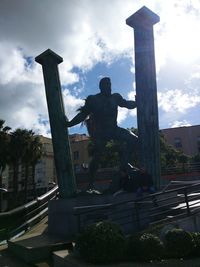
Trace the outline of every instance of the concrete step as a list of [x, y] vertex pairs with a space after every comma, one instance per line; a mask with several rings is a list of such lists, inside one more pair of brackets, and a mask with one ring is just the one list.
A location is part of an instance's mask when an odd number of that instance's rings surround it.
[[[96, 267], [97, 265], [98, 264], [94, 264], [88, 263], [80, 259], [74, 257], [72, 253], [68, 250], [60, 250], [62, 251], [57, 251], [53, 252], [53, 267]], [[133, 266], [133, 263], [123, 262], [119, 262], [121, 263], [105, 264], [101, 264], [98, 266], [104, 267], [108, 267], [106, 266], [113, 267], [128, 267]], [[150, 265], [146, 266], [149, 267], [150, 267]], [[137, 266], [139, 266], [138, 264]], [[143, 266], [142, 264], [141, 266]]]
[[9, 251], [19, 258], [28, 263], [34, 263], [41, 262], [51, 257], [53, 251], [67, 249], [71, 248], [72, 244], [70, 240], [62, 240], [59, 238], [50, 236], [46, 233], [41, 234], [35, 233], [36, 234], [32, 234], [21, 236], [21, 237], [14, 240], [9, 240], [8, 243], [8, 247]]
[[[111, 264], [99, 264], [101, 265], [87, 263], [75, 258], [72, 256], [70, 254], [67, 250], [62, 250], [64, 251], [57, 251], [53, 253], [53, 257], [54, 261], [53, 263], [53, 267], [98, 267], [96, 266], [103, 267], [144, 267], [142, 266], [149, 267], [164, 267], [162, 266], [169, 267], [195, 267], [199, 266], [199, 258], [183, 259], [185, 260], [175, 259], [167, 259], [163, 262], [156, 261], [152, 262], [123, 262]], [[39, 266], [42, 267], [47, 267], [45, 266]]]
[[[57, 251], [53, 252], [53, 267], [84, 267], [88, 266], [88, 264], [84, 264], [82, 261], [81, 263], [76, 259], [72, 256], [70, 255], [70, 251], [68, 250], [59, 250], [61, 251]], [[90, 266], [92, 267], [91, 264]]]

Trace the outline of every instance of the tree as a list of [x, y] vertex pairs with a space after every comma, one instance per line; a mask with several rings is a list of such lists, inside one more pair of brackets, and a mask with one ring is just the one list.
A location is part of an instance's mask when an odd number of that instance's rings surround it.
[[161, 161], [161, 169], [165, 170], [166, 169], [172, 167], [177, 167], [180, 163], [182, 166], [181, 171], [185, 171], [185, 164], [190, 161], [190, 157], [182, 152], [183, 151], [176, 150], [173, 146], [168, 144], [165, 138], [163, 133], [160, 130], [160, 143]]
[[31, 158], [33, 153], [32, 152], [32, 141], [34, 134], [35, 133], [31, 130], [24, 130], [23, 134], [24, 136], [24, 153], [22, 156], [21, 163], [22, 167], [23, 165], [25, 170], [25, 175], [23, 183], [24, 187], [24, 202], [26, 203], [27, 200], [29, 176], [30, 170], [30, 166]]
[[[42, 154], [42, 144], [39, 137], [34, 135], [34, 132], [31, 132], [30, 139], [30, 140], [26, 157], [28, 160], [27, 164], [31, 167], [31, 183], [33, 187], [33, 191], [35, 192], [36, 191], [35, 184], [35, 168], [38, 161], [41, 158]], [[28, 177], [26, 177], [26, 183], [28, 182]], [[27, 196], [27, 192], [25, 192], [25, 196]], [[26, 189], [27, 189], [27, 185], [26, 184]]]
[[[120, 164], [120, 155], [123, 148], [123, 143], [124, 142], [111, 140], [107, 142], [104, 150], [102, 153], [99, 164], [102, 168], [113, 167], [119, 166]], [[139, 162], [138, 158], [138, 154], [137, 151], [133, 151], [133, 153], [132, 158], [130, 163], [135, 166], [138, 166], [138, 162]], [[92, 156], [94, 153], [93, 148], [94, 150], [94, 146], [92, 141], [90, 138], [90, 141], [88, 145], [88, 152], [89, 156]], [[134, 132], [132, 133], [137, 134], [137, 129], [133, 128], [129, 129], [128, 130]]]
[[192, 163], [193, 167], [194, 170], [199, 171], [200, 171], [200, 153], [199, 153], [195, 155], [190, 158], [190, 162]]
[[2, 176], [4, 170], [5, 170], [7, 163], [8, 165], [9, 151], [9, 136], [8, 132], [9, 132], [11, 128], [7, 126], [4, 126], [5, 121], [0, 119], [0, 187], [2, 187]]
[[[176, 165], [180, 163], [182, 164], [182, 170], [185, 170], [185, 164], [189, 161], [190, 157], [186, 155], [182, 152], [175, 149], [172, 145], [168, 144], [166, 140], [162, 131], [159, 132], [160, 144], [161, 168], [161, 169], [165, 169], [178, 166]], [[100, 161], [100, 165], [103, 167], [111, 167], [118, 166], [119, 164], [120, 143], [118, 142], [113, 142], [111, 139], [106, 145], [104, 153], [103, 153]], [[139, 165], [139, 156], [138, 151], [133, 151], [131, 163], [134, 166], [138, 167]], [[89, 152], [89, 156], [93, 154], [93, 147], [92, 142], [90, 142], [88, 148]], [[138, 135], [138, 131], [134, 128], [127, 129], [135, 134]]]
[[35, 186], [34, 177], [35, 179], [35, 167], [39, 158], [41, 157], [42, 149], [42, 145], [40, 142], [39, 137], [35, 136], [33, 130], [21, 129], [17, 128], [14, 132], [11, 132], [10, 141], [10, 163], [13, 169], [13, 188], [16, 196], [17, 196], [18, 188], [19, 180], [18, 182], [19, 174], [19, 167], [24, 168], [25, 175], [24, 176], [24, 180], [21, 181], [24, 188], [24, 200], [26, 203], [27, 199], [27, 198], [29, 178], [31, 175], [31, 182], [33, 185], [33, 190]]
[[200, 153], [197, 154], [191, 157], [191, 162], [196, 163], [200, 163]]
[[13, 169], [13, 188], [15, 193], [19, 192], [18, 191], [18, 181], [19, 171], [19, 167], [22, 163], [24, 161], [24, 157], [26, 152], [27, 146], [27, 136], [28, 130], [24, 129], [19, 129], [19, 128], [12, 132], [11, 131], [10, 142], [10, 163]]

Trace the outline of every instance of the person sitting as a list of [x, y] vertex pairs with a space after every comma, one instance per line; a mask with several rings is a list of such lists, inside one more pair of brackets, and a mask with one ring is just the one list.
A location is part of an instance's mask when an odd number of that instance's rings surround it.
[[150, 175], [144, 167], [143, 166], [140, 170], [139, 176], [138, 179], [138, 186], [137, 191], [136, 193], [137, 197], [142, 197], [143, 195], [143, 193], [148, 193], [152, 194], [155, 193], [155, 189], [153, 184], [153, 180], [151, 174]]

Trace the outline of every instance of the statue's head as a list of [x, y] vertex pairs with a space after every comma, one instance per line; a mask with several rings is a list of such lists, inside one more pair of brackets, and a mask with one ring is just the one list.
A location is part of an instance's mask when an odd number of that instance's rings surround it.
[[111, 81], [109, 77], [105, 77], [101, 79], [99, 83], [99, 87], [102, 94], [106, 96], [110, 96], [111, 94]]

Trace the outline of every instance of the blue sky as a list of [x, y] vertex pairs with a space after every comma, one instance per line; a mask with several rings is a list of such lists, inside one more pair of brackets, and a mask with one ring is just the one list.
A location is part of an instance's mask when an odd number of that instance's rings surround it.
[[[124, 21], [144, 5], [160, 16], [160, 22], [154, 26], [156, 64], [159, 114], [159, 124], [161, 129], [180, 126], [200, 124], [200, 88], [200, 0], [169, 0], [165, 1], [157, 0], [61, 0], [57, 1], [51, 0], [20, 0], [16, 1], [8, 0], [0, 0], [0, 90], [1, 94], [0, 101], [0, 118], [6, 120], [6, 124], [14, 129], [20, 127], [32, 129], [37, 133], [49, 136], [49, 127], [44, 85], [41, 66], [33, 61], [35, 57], [49, 48], [61, 56], [64, 61], [59, 66], [60, 77], [66, 114], [70, 119], [76, 114], [76, 110], [83, 104], [83, 100], [90, 94], [98, 93], [98, 83], [102, 76], [111, 76], [113, 92], [119, 92], [124, 98], [133, 99], [135, 95], [134, 40], [132, 30]], [[136, 111], [130, 111], [119, 108], [118, 124], [122, 127], [137, 127]], [[79, 125], [70, 129], [70, 133], [87, 131]]]

